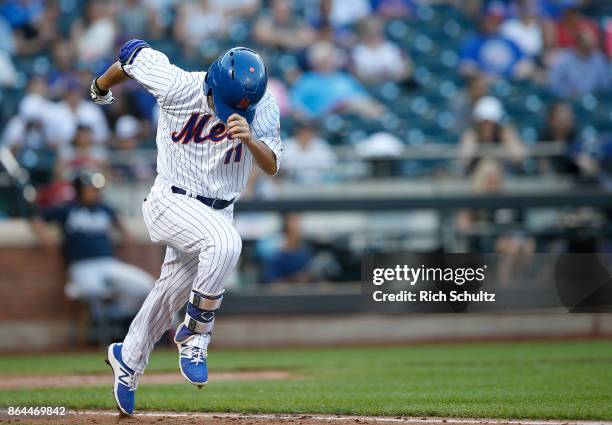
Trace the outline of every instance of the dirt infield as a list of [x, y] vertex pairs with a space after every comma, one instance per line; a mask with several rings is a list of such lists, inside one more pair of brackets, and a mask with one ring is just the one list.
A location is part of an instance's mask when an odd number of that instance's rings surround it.
[[[0, 389], [18, 389], [52, 387], [105, 386], [112, 386], [113, 379], [111, 374], [92, 374], [90, 375], [60, 375], [34, 376], [0, 376]], [[214, 372], [210, 373], [210, 379], [214, 381], [240, 381], [263, 380], [281, 380], [292, 378], [286, 371], [244, 371], [242, 372]], [[140, 379], [140, 384], [174, 384], [183, 383], [185, 380], [179, 372], [174, 373], [153, 373], [143, 375]]]
[[307, 425], [353, 424], [366, 425], [396, 424], [403, 425], [519, 425], [612, 425], [612, 422], [580, 421], [518, 420], [488, 419], [433, 418], [379, 417], [334, 416], [318, 415], [275, 415], [253, 414], [207, 413], [187, 413], [183, 414], [170, 412], [148, 413], [141, 413], [128, 418], [119, 416], [116, 412], [106, 411], [73, 411], [64, 416], [46, 417], [8, 417], [5, 412], [0, 413], [0, 419], [6, 424], [64, 424], [68, 425], [85, 423], [100, 425], [112, 424], [131, 425], [167, 424], [210, 425], [284, 425], [288, 424]]

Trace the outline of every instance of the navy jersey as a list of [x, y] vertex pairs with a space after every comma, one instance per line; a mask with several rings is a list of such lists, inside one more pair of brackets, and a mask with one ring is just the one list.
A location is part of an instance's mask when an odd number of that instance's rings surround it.
[[64, 205], [47, 209], [41, 212], [42, 219], [48, 222], [55, 222], [60, 225], [63, 235], [64, 252], [68, 263], [88, 259], [113, 256], [113, 250], [110, 235], [111, 230], [118, 220], [115, 211], [107, 205], [100, 203], [88, 207], [75, 203], [69, 203]]

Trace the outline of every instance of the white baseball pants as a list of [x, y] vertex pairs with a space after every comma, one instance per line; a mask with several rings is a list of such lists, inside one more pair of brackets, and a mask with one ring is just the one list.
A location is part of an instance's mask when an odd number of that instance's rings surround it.
[[159, 177], [143, 205], [144, 218], [152, 241], [167, 246], [166, 253], [159, 278], [132, 323], [124, 340], [122, 352], [125, 363], [139, 374], [143, 373], [154, 345], [172, 325], [172, 315], [188, 301], [192, 288], [205, 295], [214, 296], [222, 294], [224, 290], [224, 284], [236, 265], [241, 251], [242, 243], [240, 236], [233, 226], [233, 205], [221, 210], [214, 210], [191, 196], [171, 193], [171, 184]]

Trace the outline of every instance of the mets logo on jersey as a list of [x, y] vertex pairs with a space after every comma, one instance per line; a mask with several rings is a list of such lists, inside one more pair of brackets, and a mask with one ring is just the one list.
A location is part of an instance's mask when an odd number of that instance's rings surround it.
[[197, 144], [205, 142], [205, 141], [218, 142], [225, 139], [227, 134], [225, 124], [221, 122], [215, 124], [206, 134], [202, 134], [208, 122], [213, 118], [211, 114], [192, 113], [187, 121], [179, 132], [175, 131], [171, 133], [171, 137], [174, 142], [183, 144], [187, 144], [192, 141]]

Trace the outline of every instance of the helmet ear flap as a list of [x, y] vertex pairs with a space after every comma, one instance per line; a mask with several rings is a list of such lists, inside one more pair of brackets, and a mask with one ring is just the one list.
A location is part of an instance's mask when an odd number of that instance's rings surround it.
[[207, 73], [205, 77], [204, 84], [204, 92], [206, 96], [208, 96], [212, 95], [212, 88], [209, 83], [209, 77], [210, 73]]
[[216, 74], [218, 74], [218, 70], [219, 66], [218, 60], [215, 60], [210, 66], [206, 74], [204, 82], [204, 90], [206, 95], [208, 96], [212, 95], [213, 87], [215, 84]]

